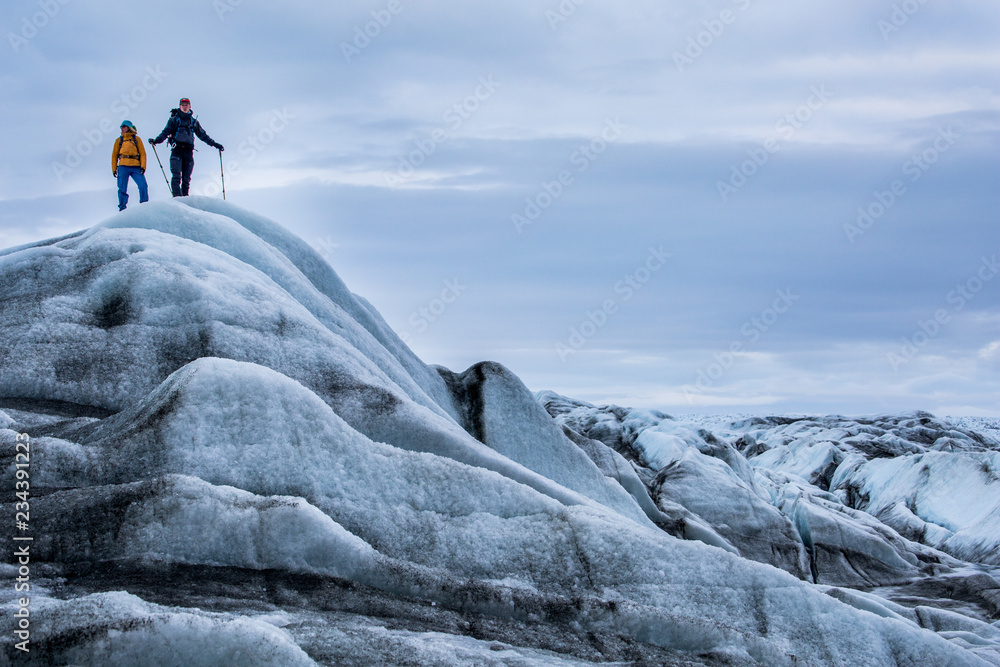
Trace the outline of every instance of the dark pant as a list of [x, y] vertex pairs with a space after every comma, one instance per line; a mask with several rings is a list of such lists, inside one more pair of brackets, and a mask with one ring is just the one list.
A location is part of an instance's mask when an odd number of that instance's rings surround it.
[[172, 173], [171, 188], [174, 197], [189, 195], [189, 186], [194, 164], [193, 152], [194, 148], [193, 145], [181, 144], [175, 144], [172, 150], [170, 160], [170, 168]]
[[139, 167], [124, 166], [118, 166], [117, 171], [117, 175], [119, 206], [119, 210], [125, 210], [129, 197], [127, 193], [128, 180], [131, 178], [135, 181], [138, 187], [140, 198], [140, 203], [148, 202], [148, 190], [147, 183], [142, 171]]

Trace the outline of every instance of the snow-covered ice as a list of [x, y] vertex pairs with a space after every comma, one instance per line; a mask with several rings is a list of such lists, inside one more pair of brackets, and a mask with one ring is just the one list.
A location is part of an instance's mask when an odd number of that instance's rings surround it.
[[[1000, 664], [1000, 586], [997, 582], [1000, 442], [988, 431], [918, 413], [872, 417], [748, 417], [697, 422], [650, 410], [595, 406], [547, 392], [535, 396], [502, 365], [486, 361], [461, 372], [425, 365], [310, 246], [269, 220], [219, 200], [191, 197], [133, 208], [81, 233], [0, 252], [0, 441], [6, 479], [13, 479], [18, 434], [31, 437], [31, 642], [34, 659], [54, 664], [460, 664], [517, 665], [632, 664]], [[3, 659], [23, 658], [14, 645], [17, 568], [3, 569]]]

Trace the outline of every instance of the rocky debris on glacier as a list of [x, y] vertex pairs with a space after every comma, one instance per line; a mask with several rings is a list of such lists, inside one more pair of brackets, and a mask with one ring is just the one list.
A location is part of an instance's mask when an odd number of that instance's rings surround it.
[[[860, 506], [890, 508], [884, 470], [863, 465], [893, 459], [856, 456], [824, 489], [777, 465], [765, 472], [744, 451], [755, 444], [762, 455], [778, 446], [757, 423], [710, 431], [675, 424], [663, 413], [595, 408], [550, 395], [538, 403], [516, 376], [499, 364], [481, 363], [461, 373], [427, 366], [413, 355], [366, 301], [352, 294], [315, 251], [276, 224], [221, 201], [193, 197], [131, 209], [78, 234], [0, 252], [0, 443], [6, 479], [13, 479], [15, 447], [26, 434], [31, 442], [30, 656], [15, 649], [18, 567], [2, 566], [2, 658], [33, 664], [407, 664], [566, 665], [608, 662], [673, 665], [918, 664], [996, 665], [1000, 631], [982, 608], [992, 578], [947, 553], [979, 549], [988, 520], [970, 515], [961, 525], [922, 513], [925, 500], [907, 506], [916, 517], [952, 531], [937, 547], [885, 526]], [[842, 587], [851, 572], [864, 581], [895, 585], [895, 601]], [[873, 560], [837, 576], [831, 563], [864, 552]], [[835, 544], [824, 526], [856, 530]]]

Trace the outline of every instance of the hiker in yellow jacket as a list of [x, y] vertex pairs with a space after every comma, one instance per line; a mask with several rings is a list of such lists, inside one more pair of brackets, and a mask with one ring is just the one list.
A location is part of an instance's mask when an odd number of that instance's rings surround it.
[[129, 198], [127, 191], [128, 181], [130, 177], [135, 181], [139, 189], [140, 203], [148, 202], [148, 188], [144, 173], [146, 166], [146, 153], [142, 142], [138, 137], [136, 130], [131, 121], [123, 120], [121, 126], [121, 136], [115, 140], [112, 157], [112, 167], [113, 175], [117, 177], [119, 204], [120, 211], [125, 209]]

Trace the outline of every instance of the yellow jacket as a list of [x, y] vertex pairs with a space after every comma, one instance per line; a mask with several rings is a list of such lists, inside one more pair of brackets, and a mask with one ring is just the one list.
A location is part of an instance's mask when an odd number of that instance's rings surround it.
[[112, 170], [116, 175], [118, 166], [138, 167], [144, 171], [146, 167], [146, 153], [142, 141], [135, 132], [127, 129], [125, 135], [118, 137], [115, 142], [112, 157]]

